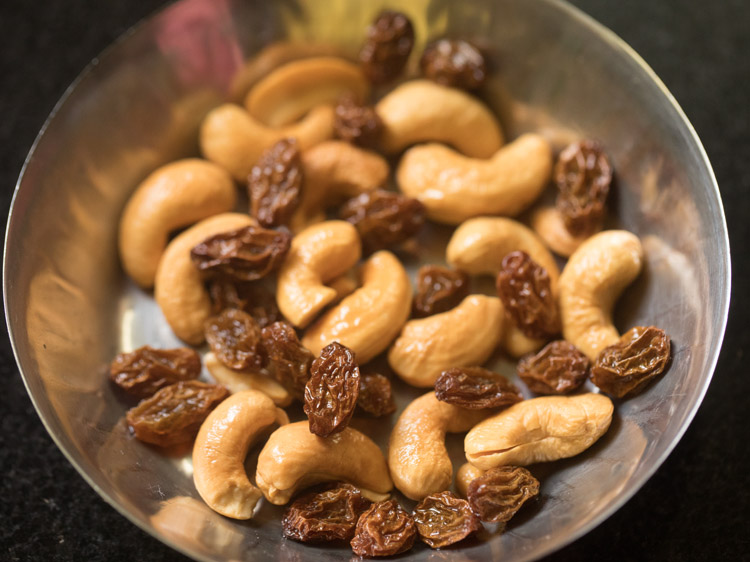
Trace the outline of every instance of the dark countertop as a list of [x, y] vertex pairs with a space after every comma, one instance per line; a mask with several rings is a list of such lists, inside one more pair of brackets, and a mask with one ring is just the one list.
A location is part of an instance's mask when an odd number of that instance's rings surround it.
[[[747, 441], [750, 383], [744, 350], [750, 348], [750, 304], [743, 294], [750, 278], [742, 244], [750, 242], [750, 173], [746, 170], [750, 157], [750, 4], [744, 0], [628, 0], [578, 0], [573, 2], [621, 36], [651, 65], [675, 96], [702, 139], [721, 187], [733, 250], [733, 296], [729, 322], [720, 361], [705, 400], [681, 442], [648, 483], [623, 508], [589, 534], [549, 558], [555, 560], [621, 559], [626, 560], [736, 560], [750, 557], [750, 536], [747, 468], [750, 464]], [[0, 483], [0, 560], [182, 560], [186, 559], [129, 523], [94, 492], [67, 461], [43, 428], [25, 391], [8, 343], [5, 331], [0, 338], [1, 411], [0, 461], [3, 477]], [[6, 0], [0, 8], [0, 212], [7, 214], [13, 187], [30, 146], [55, 102], [84, 66], [121, 33], [162, 4], [157, 0], [71, 0], [41, 3]]]

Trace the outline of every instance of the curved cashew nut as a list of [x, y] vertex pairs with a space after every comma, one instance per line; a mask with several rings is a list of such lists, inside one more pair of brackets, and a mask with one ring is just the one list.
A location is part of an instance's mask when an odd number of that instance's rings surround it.
[[349, 348], [354, 352], [360, 365], [366, 363], [388, 347], [391, 341], [396, 337], [409, 316], [411, 308], [412, 288], [408, 275], [399, 260], [389, 251], [381, 251], [372, 255], [363, 265], [361, 269], [362, 286], [344, 299], [335, 307], [327, 312], [309, 328], [302, 339], [302, 344], [316, 355], [327, 345], [335, 340]]
[[283, 505], [299, 490], [321, 482], [343, 480], [359, 488], [364, 496], [374, 501], [385, 500], [393, 486], [383, 454], [380, 449], [370, 438], [350, 427], [328, 438], [322, 438], [311, 433], [307, 420], [279, 427], [270, 437], [259, 455], [256, 474], [256, 482], [266, 499], [276, 505]]
[[511, 317], [503, 312], [503, 323], [502, 336], [500, 346], [505, 352], [513, 358], [517, 359], [527, 354], [540, 350], [547, 341], [543, 339], [531, 338], [523, 333], [516, 325]]
[[218, 383], [225, 387], [233, 394], [249, 390], [255, 390], [265, 393], [278, 407], [285, 407], [292, 403], [292, 396], [284, 387], [268, 376], [259, 373], [238, 371], [228, 368], [220, 362], [213, 352], [209, 352], [203, 357], [204, 364], [211, 375]]
[[417, 199], [425, 205], [428, 217], [438, 222], [449, 224], [458, 224], [470, 218], [482, 215], [495, 215], [514, 216], [521, 212], [537, 199], [549, 180], [552, 166], [552, 155], [550, 145], [543, 137], [533, 134], [526, 134], [499, 150], [487, 160], [466, 157], [445, 146], [437, 144], [427, 144], [409, 149], [402, 157], [397, 172], [397, 181], [400, 189], [407, 195]]
[[406, 382], [417, 387], [432, 387], [442, 371], [452, 367], [479, 365], [485, 362], [496, 348], [502, 337], [503, 317], [502, 303], [498, 298], [481, 295], [469, 295], [456, 307], [449, 311], [424, 318], [407, 322], [388, 354], [388, 361], [392, 369]]
[[573, 254], [565, 266], [559, 281], [559, 299], [563, 336], [594, 362], [604, 348], [617, 342], [620, 336], [612, 321], [612, 309], [615, 301], [621, 293], [638, 275], [642, 267], [643, 249], [638, 237], [627, 231], [613, 230], [599, 233], [586, 240]]
[[287, 63], [273, 71], [255, 85], [245, 98], [245, 106], [251, 116], [271, 127], [278, 127], [290, 124], [304, 115], [313, 108], [322, 104], [334, 104], [343, 93], [351, 92], [361, 101], [365, 101], [369, 96], [369, 83], [358, 65], [336, 57], [314, 57]]
[[456, 489], [461, 496], [465, 498], [467, 497], [469, 484], [475, 479], [484, 474], [484, 471], [467, 462], [460, 467], [456, 473], [455, 480], [455, 485]]
[[382, 147], [386, 153], [394, 154], [415, 143], [432, 141], [448, 144], [467, 156], [478, 158], [488, 158], [503, 145], [503, 135], [495, 116], [482, 102], [459, 89], [442, 86], [428, 80], [414, 80], [405, 83], [394, 89], [377, 103], [375, 108], [383, 123]]
[[396, 488], [412, 500], [420, 500], [430, 494], [446, 490], [450, 487], [453, 475], [453, 467], [445, 445], [446, 432], [454, 433], [467, 431], [492, 414], [492, 411], [466, 409], [437, 400], [434, 392], [429, 392], [411, 402], [404, 410], [394, 426], [389, 440], [388, 465]]
[[119, 252], [125, 272], [142, 288], [150, 288], [153, 284], [159, 260], [166, 246], [170, 232], [213, 215], [233, 210], [236, 203], [236, 191], [233, 180], [224, 169], [212, 163], [198, 159], [184, 159], [162, 166], [152, 173], [140, 184], [127, 203], [119, 224]]
[[304, 327], [327, 305], [337, 297], [337, 290], [324, 284], [341, 275], [356, 264], [361, 255], [361, 245], [358, 232], [350, 223], [343, 221], [328, 221], [310, 226], [293, 238], [290, 249], [278, 273], [276, 299], [281, 313], [295, 326]]
[[202, 276], [191, 260], [190, 252], [193, 247], [207, 238], [220, 233], [256, 224], [248, 215], [236, 213], [225, 213], [207, 218], [181, 233], [170, 242], [161, 258], [156, 274], [154, 286], [154, 297], [168, 323], [177, 337], [191, 345], [201, 345], [204, 341], [204, 323], [211, 315], [211, 299], [205, 287]]
[[530, 217], [530, 223], [532, 228], [550, 249], [557, 254], [564, 257], [568, 257], [573, 254], [578, 247], [586, 240], [587, 236], [581, 237], [573, 236], [566, 228], [560, 213], [555, 207], [549, 206], [543, 206], [534, 210]]
[[239, 182], [246, 182], [252, 168], [264, 150], [284, 138], [295, 137], [303, 150], [333, 136], [333, 108], [329, 106], [319, 106], [313, 109], [298, 123], [275, 129], [267, 127], [256, 121], [241, 107], [231, 104], [224, 104], [210, 111], [203, 120], [200, 131], [200, 146], [202, 154], [209, 160], [223, 167]]
[[289, 422], [286, 413], [275, 406], [270, 398], [261, 392], [250, 390], [232, 395], [221, 403], [209, 415], [201, 426], [193, 450], [193, 475], [196, 489], [209, 507], [221, 514], [236, 519], [248, 519], [252, 517], [255, 506], [262, 494], [249, 480], [244, 467], [245, 458], [250, 447], [259, 435], [274, 423], [285, 424]]

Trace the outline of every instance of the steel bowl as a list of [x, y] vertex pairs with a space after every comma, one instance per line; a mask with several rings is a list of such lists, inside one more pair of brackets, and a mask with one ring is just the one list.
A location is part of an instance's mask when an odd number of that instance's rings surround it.
[[[128, 32], [82, 73], [53, 111], [32, 148], [16, 188], [5, 243], [4, 291], [7, 322], [16, 358], [32, 401], [52, 438], [91, 486], [132, 522], [179, 551], [200, 560], [350, 559], [348, 547], [310, 547], [280, 538], [280, 508], [265, 504], [251, 522], [235, 522], [210, 511], [200, 500], [192, 483], [190, 455], [165, 455], [132, 439], [123, 423], [125, 405], [104, 376], [113, 354], [147, 343], [164, 346], [178, 345], [150, 296], [125, 279], [117, 259], [117, 220], [132, 189], [154, 168], [179, 157], [197, 154], [197, 126], [208, 109], [228, 99], [238, 100], [265, 71], [294, 58], [329, 51], [354, 56], [367, 24], [386, 2], [356, 0], [258, 2], [186, 0], [171, 5]], [[556, 0], [423, 0], [387, 2], [410, 15], [415, 25], [418, 55], [427, 40], [445, 35], [470, 39], [489, 53], [494, 75], [481, 96], [497, 111], [510, 138], [530, 129], [546, 135], [557, 148], [581, 136], [597, 138], [613, 157], [617, 180], [612, 202], [617, 225], [640, 235], [646, 252], [646, 269], [617, 306], [618, 327], [656, 324], [672, 337], [674, 354], [669, 372], [636, 398], [617, 402], [613, 425], [603, 439], [582, 456], [531, 468], [542, 482], [541, 501], [521, 512], [502, 534], [490, 528], [476, 540], [440, 553], [444, 560], [533, 559], [556, 550], [592, 529], [626, 502], [656, 470], [680, 439], [702, 401], [717, 361], [727, 318], [730, 289], [728, 236], [718, 188], [700, 140], [669, 92], [643, 61], [617, 37], [575, 9]], [[447, 229], [433, 228], [423, 237], [424, 260], [440, 260]], [[356, 424], [385, 445], [389, 423], [360, 421]], [[435, 554], [420, 544], [406, 557], [427, 561]], [[462, 460], [462, 438], [448, 439], [456, 464]], [[399, 385], [399, 407], [418, 393]], [[499, 358], [496, 367], [513, 376], [513, 365]]]

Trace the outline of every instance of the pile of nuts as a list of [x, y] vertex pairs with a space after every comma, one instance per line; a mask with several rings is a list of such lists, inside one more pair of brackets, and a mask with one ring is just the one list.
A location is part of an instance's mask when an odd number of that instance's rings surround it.
[[[370, 25], [357, 64], [330, 55], [286, 62], [257, 81], [245, 98], [245, 108], [226, 103], [207, 114], [201, 129], [202, 159], [185, 159], [157, 169], [136, 189], [121, 218], [119, 245], [123, 268], [145, 290], [150, 289], [174, 333], [191, 347], [209, 343], [203, 362], [218, 384], [199, 383], [202, 361], [194, 349], [140, 349], [118, 355], [109, 367], [112, 383], [141, 402], [125, 416], [136, 439], [164, 448], [192, 442], [195, 489], [212, 509], [230, 518], [251, 519], [261, 498], [278, 505], [290, 503], [283, 520], [284, 536], [301, 542], [348, 541], [357, 556], [388, 556], [409, 550], [417, 537], [434, 549], [454, 544], [477, 532], [484, 522], [507, 523], [523, 504], [539, 494], [540, 484], [524, 466], [569, 457], [586, 450], [608, 430], [615, 406], [603, 393], [575, 393], [588, 378], [604, 393], [619, 398], [632, 396], [668, 367], [670, 338], [656, 327], [634, 327], [621, 337], [611, 321], [613, 302], [642, 269], [643, 251], [637, 236], [621, 230], [602, 231], [614, 168], [600, 145], [587, 139], [564, 148], [554, 163], [551, 146], [541, 135], [526, 134], [505, 146], [498, 120], [472, 92], [481, 89], [488, 71], [482, 53], [466, 41], [441, 39], [427, 46], [419, 64], [424, 78], [402, 82], [373, 105], [368, 104], [371, 87], [389, 84], [401, 76], [414, 45], [414, 29], [405, 14], [385, 11]], [[396, 411], [390, 378], [372, 368], [372, 360], [384, 353], [393, 372], [409, 385], [433, 389], [405, 407], [391, 431], [387, 456], [371, 439], [348, 425], [358, 411], [380, 418]], [[457, 226], [446, 248], [447, 266], [429, 263], [418, 271], [416, 293], [398, 256], [428, 220]], [[538, 398], [524, 400], [521, 390], [503, 376], [482, 367], [498, 348], [517, 359], [519, 377]], [[446, 433], [465, 433], [466, 464], [458, 470], [452, 493], [453, 469], [445, 444]], [[530, 228], [511, 218], [530, 208], [552, 179], [558, 191], [556, 206], [531, 209]], [[498, 296], [471, 294], [471, 277], [494, 275]], [[253, 484], [243, 465], [249, 448], [264, 438]], [[249, 213], [238, 213], [235, 181], [247, 183]], [[300, 401], [308, 420], [291, 424], [284, 408]], [[391, 166], [381, 154], [399, 158], [395, 178], [399, 192], [386, 190]], [[394, 486], [406, 497], [419, 502], [410, 514], [390, 495]], [[569, 259], [561, 272], [549, 249]]]

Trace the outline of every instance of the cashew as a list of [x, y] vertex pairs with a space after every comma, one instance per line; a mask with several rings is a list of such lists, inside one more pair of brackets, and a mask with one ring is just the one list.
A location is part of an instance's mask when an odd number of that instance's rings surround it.
[[407, 322], [388, 354], [388, 361], [392, 369], [406, 382], [416, 387], [429, 387], [433, 385], [442, 371], [449, 368], [482, 364], [488, 359], [497, 346], [502, 336], [503, 314], [502, 304], [498, 298], [481, 295], [469, 295], [458, 306], [449, 311], [424, 318]]
[[269, 126], [278, 127], [290, 124], [304, 115], [313, 108], [322, 104], [334, 104], [343, 93], [351, 92], [361, 101], [365, 101], [369, 96], [369, 83], [358, 65], [336, 57], [315, 57], [288, 63], [274, 70], [254, 86], [245, 98], [245, 106], [250, 115]]
[[357, 279], [349, 272], [344, 274], [327, 283], [328, 286], [336, 291], [336, 297], [331, 302], [331, 304], [336, 304], [355, 291], [359, 285]]
[[219, 361], [212, 351], [204, 355], [204, 364], [216, 382], [227, 388], [233, 394], [249, 390], [256, 390], [262, 392], [272, 399], [275, 405], [282, 407], [288, 406], [292, 401], [292, 396], [283, 386], [268, 376], [259, 373], [238, 371], [228, 368]]
[[614, 230], [600, 232], [586, 240], [572, 255], [563, 270], [559, 283], [559, 299], [563, 337], [594, 361], [604, 348], [617, 342], [620, 336], [612, 321], [612, 309], [615, 301], [621, 293], [638, 275], [642, 267], [643, 249], [637, 236], [626, 231]]
[[266, 499], [276, 505], [286, 504], [296, 491], [321, 482], [343, 480], [359, 488], [364, 496], [374, 501], [385, 500], [393, 486], [384, 457], [380, 449], [370, 438], [350, 427], [328, 438], [322, 438], [309, 432], [308, 420], [281, 426], [270, 437], [259, 455], [256, 474], [256, 482]]
[[460, 467], [456, 473], [455, 478], [455, 488], [462, 497], [467, 497], [468, 486], [472, 481], [482, 475], [485, 471], [479, 469], [470, 463], [466, 462]]
[[387, 348], [391, 341], [396, 337], [409, 316], [411, 310], [412, 288], [408, 275], [399, 260], [389, 251], [381, 251], [372, 255], [362, 266], [361, 273], [362, 286], [344, 299], [335, 307], [327, 312], [309, 328], [302, 339], [302, 344], [316, 355], [329, 343], [337, 341], [351, 349], [356, 355], [359, 364], [364, 364]]
[[389, 442], [388, 461], [391, 476], [397, 489], [410, 499], [420, 500], [430, 494], [446, 490], [450, 487], [453, 475], [453, 467], [445, 445], [446, 432], [454, 433], [467, 431], [493, 413], [487, 410], [472, 410], [460, 407], [437, 400], [434, 392], [429, 392], [411, 402], [402, 413], [392, 430]]
[[313, 109], [298, 123], [276, 129], [267, 127], [256, 121], [241, 107], [231, 104], [224, 104], [214, 109], [206, 115], [201, 126], [200, 135], [200, 145], [203, 155], [209, 160], [223, 167], [239, 182], [246, 182], [247, 178], [263, 151], [283, 138], [292, 137], [296, 138], [301, 149], [306, 149], [333, 136], [333, 108], [329, 106], [319, 106]]
[[190, 252], [193, 247], [207, 238], [217, 234], [255, 224], [255, 220], [247, 215], [236, 213], [224, 213], [203, 220], [180, 234], [171, 241], [162, 256], [156, 274], [154, 286], [154, 297], [168, 323], [177, 337], [192, 345], [200, 345], [204, 340], [204, 324], [211, 314], [211, 301], [200, 273], [191, 260]]
[[541, 349], [547, 340], [531, 338], [523, 333], [517, 326], [511, 317], [503, 311], [503, 321], [502, 336], [500, 346], [505, 352], [513, 358], [517, 359], [529, 353], [535, 352]]
[[293, 238], [290, 249], [278, 273], [276, 299], [281, 313], [295, 326], [304, 327], [326, 306], [336, 298], [338, 291], [324, 284], [341, 275], [356, 264], [361, 255], [361, 245], [357, 229], [346, 221], [327, 221], [309, 227]]
[[244, 467], [245, 458], [251, 445], [264, 430], [275, 423], [285, 424], [289, 421], [285, 412], [275, 407], [271, 399], [263, 393], [255, 390], [249, 390], [244, 392], [233, 394], [212, 411], [201, 426], [193, 450], [193, 475], [196, 488], [207, 505], [222, 515], [237, 519], [248, 519], [252, 517], [255, 506], [262, 494], [249, 480]]
[[498, 466], [507, 465], [523, 466], [539, 462], [551, 461], [576, 455], [588, 448], [606, 432], [611, 422], [614, 407], [610, 399], [603, 395], [590, 393], [576, 396], [546, 396], [520, 402], [475, 426], [465, 437], [465, 451], [467, 460], [482, 471]]
[[167, 244], [169, 232], [213, 215], [233, 210], [236, 203], [236, 191], [232, 178], [220, 167], [201, 159], [184, 159], [166, 165], [153, 172], [140, 184], [127, 203], [119, 224], [119, 248], [121, 260], [126, 273], [141, 287], [150, 288], [153, 284], [159, 260]]
[[543, 206], [534, 210], [531, 215], [530, 220], [531, 227], [551, 250], [557, 254], [564, 257], [569, 257], [586, 240], [587, 236], [580, 237], [574, 236], [569, 232], [564, 223], [561, 214], [555, 207], [549, 206]]
[[502, 146], [503, 135], [495, 116], [481, 101], [460, 90], [439, 85], [429, 80], [414, 80], [405, 83], [394, 89], [377, 103], [376, 110], [383, 123], [382, 147], [386, 153], [394, 154], [415, 143], [430, 141], [448, 144], [467, 156], [478, 158], [488, 158]]
[[499, 150], [487, 160], [466, 157], [445, 146], [437, 144], [426, 144], [409, 149], [403, 156], [397, 169], [397, 181], [400, 188], [406, 195], [417, 199], [425, 205], [428, 217], [438, 222], [449, 224], [458, 224], [470, 218], [482, 215], [496, 215], [515, 216], [534, 202], [547, 184], [552, 169], [552, 155], [549, 143], [540, 135], [526, 134]]

